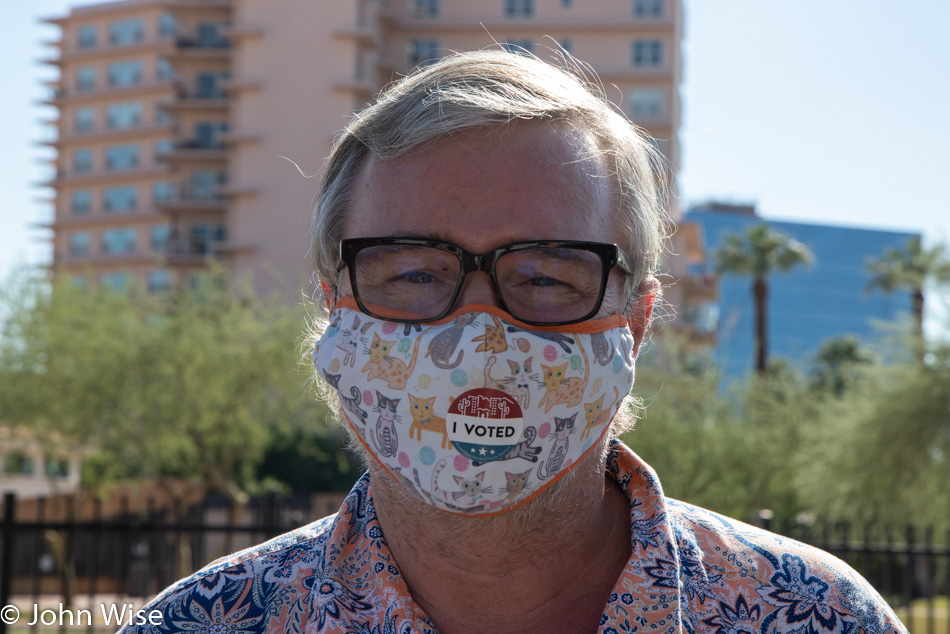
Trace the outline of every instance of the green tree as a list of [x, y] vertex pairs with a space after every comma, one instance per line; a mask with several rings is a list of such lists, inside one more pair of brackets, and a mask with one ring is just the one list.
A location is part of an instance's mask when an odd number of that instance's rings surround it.
[[712, 256], [717, 274], [727, 274], [753, 277], [752, 292], [755, 308], [756, 371], [761, 375], [766, 374], [768, 367], [768, 339], [767, 312], [768, 276], [778, 272], [786, 272], [796, 266], [809, 263], [814, 259], [811, 250], [804, 244], [778, 231], [773, 230], [766, 224], [750, 226], [744, 234], [729, 234]]
[[720, 391], [718, 376], [705, 364], [696, 362], [695, 354], [681, 354], [683, 342], [675, 341], [665, 330], [656, 347], [641, 355], [634, 392], [646, 406], [634, 430], [625, 434], [624, 441], [657, 471], [666, 495], [753, 523], [762, 508], [772, 509], [779, 520], [787, 520], [803, 509], [795, 484], [796, 456], [807, 439], [809, 426], [814, 419], [812, 400], [804, 397], [805, 387], [802, 381], [779, 364], [773, 363], [767, 376], [754, 375], [727, 392]]
[[317, 401], [301, 368], [298, 341], [305, 322], [300, 312], [257, 298], [248, 288], [225, 287], [215, 273], [161, 297], [134, 290], [123, 294], [105, 289], [80, 289], [66, 282], [52, 287], [43, 280], [26, 280], [4, 285], [0, 313], [0, 422], [28, 427], [39, 440], [57, 439], [96, 451], [84, 470], [84, 483], [94, 485], [133, 477], [152, 478], [169, 487], [185, 481], [227, 494], [237, 509], [265, 482], [258, 469], [275, 438], [293, 433], [294, 426], [307, 430], [335, 427], [324, 404]]
[[839, 398], [863, 376], [869, 368], [874, 367], [879, 360], [877, 355], [869, 349], [862, 347], [858, 339], [851, 334], [826, 340], [815, 355], [810, 377], [812, 387], [819, 392], [829, 393]]
[[950, 345], [943, 342], [931, 345], [927, 363], [879, 365], [866, 370], [861, 381], [850, 386], [839, 399], [824, 400], [820, 408], [820, 424], [816, 426], [809, 454], [801, 457], [797, 486], [817, 514], [829, 518], [876, 525], [903, 526], [911, 517], [914, 524], [932, 526], [939, 531], [950, 528], [950, 501], [946, 494], [946, 484], [950, 478]]
[[867, 285], [867, 290], [880, 290], [886, 293], [902, 290], [911, 291], [917, 337], [922, 337], [925, 302], [924, 289], [927, 282], [938, 284], [950, 284], [950, 261], [944, 245], [937, 245], [929, 249], [924, 248], [919, 237], [912, 237], [904, 249], [887, 248], [880, 258], [870, 262], [868, 268], [871, 278]]

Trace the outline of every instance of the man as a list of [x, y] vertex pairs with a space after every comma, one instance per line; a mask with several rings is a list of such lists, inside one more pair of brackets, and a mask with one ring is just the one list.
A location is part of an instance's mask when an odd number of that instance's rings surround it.
[[332, 150], [315, 213], [314, 258], [330, 313], [329, 326], [316, 336], [313, 361], [369, 469], [336, 515], [220, 561], [169, 589], [156, 603], [164, 618], [156, 631], [461, 632], [896, 632], [904, 629], [878, 595], [848, 567], [822, 552], [664, 497], [653, 471], [614, 437], [623, 429], [623, 400], [632, 385], [634, 365], [659, 289], [655, 277], [666, 229], [665, 176], [648, 141], [578, 78], [532, 58], [495, 51], [448, 57], [394, 85], [355, 119]]

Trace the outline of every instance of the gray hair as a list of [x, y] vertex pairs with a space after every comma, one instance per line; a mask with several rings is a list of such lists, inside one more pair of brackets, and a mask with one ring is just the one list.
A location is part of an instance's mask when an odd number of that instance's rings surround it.
[[373, 105], [356, 114], [333, 146], [326, 166], [312, 220], [312, 257], [319, 279], [332, 287], [336, 284], [338, 249], [351, 192], [368, 155], [381, 159], [395, 158], [420, 151], [446, 137], [466, 130], [507, 125], [520, 120], [563, 122], [593, 134], [606, 163], [615, 194], [618, 240], [632, 271], [625, 284], [626, 301], [633, 299], [640, 284], [656, 273], [671, 227], [668, 214], [669, 176], [665, 161], [646, 133], [632, 124], [606, 99], [601, 88], [586, 78], [577, 63], [569, 64], [572, 70], [565, 70], [528, 55], [495, 50], [452, 54], [429, 66], [423, 67], [385, 89]]

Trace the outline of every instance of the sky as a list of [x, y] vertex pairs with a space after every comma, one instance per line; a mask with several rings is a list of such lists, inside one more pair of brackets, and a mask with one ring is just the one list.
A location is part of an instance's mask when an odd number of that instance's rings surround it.
[[[909, 0], [899, 3], [874, 0], [685, 0], [684, 74], [679, 187], [683, 207], [695, 201], [755, 202], [761, 215], [769, 219], [917, 231], [923, 232], [926, 244], [950, 243], [950, 205], [945, 194], [950, 150], [950, 36], [950, 3], [945, 0]], [[0, 6], [0, 53], [5, 70], [0, 136], [6, 149], [0, 156], [0, 172], [4, 201], [0, 208], [0, 278], [16, 263], [48, 263], [52, 252], [42, 232], [31, 227], [51, 218], [50, 192], [35, 184], [49, 177], [51, 149], [37, 146], [39, 140], [52, 138], [53, 130], [39, 121], [55, 117], [53, 109], [36, 104], [49, 90], [40, 83], [57, 77], [55, 68], [38, 61], [53, 57], [56, 50], [41, 43], [58, 38], [58, 28], [38, 23], [39, 18], [64, 15], [71, 5], [93, 4], [66, 0], [4, 0]]]

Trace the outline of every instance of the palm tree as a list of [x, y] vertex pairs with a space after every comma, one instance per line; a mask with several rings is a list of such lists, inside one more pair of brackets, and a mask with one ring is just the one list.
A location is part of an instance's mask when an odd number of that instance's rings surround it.
[[712, 255], [717, 274], [731, 274], [741, 276], [753, 276], [752, 292], [755, 302], [756, 370], [765, 375], [767, 367], [767, 316], [768, 276], [776, 272], [785, 272], [798, 265], [811, 263], [814, 257], [810, 249], [804, 244], [781, 232], [773, 230], [766, 223], [749, 227], [744, 234], [731, 234], [726, 236], [721, 246]]
[[876, 289], [889, 293], [899, 290], [909, 290], [912, 294], [913, 308], [918, 337], [923, 335], [924, 297], [923, 288], [927, 280], [940, 284], [950, 283], [950, 260], [943, 245], [937, 245], [930, 249], [924, 249], [919, 237], [914, 237], [909, 240], [905, 249], [887, 249], [880, 258], [869, 263], [868, 268], [871, 278], [866, 286], [868, 290]]

